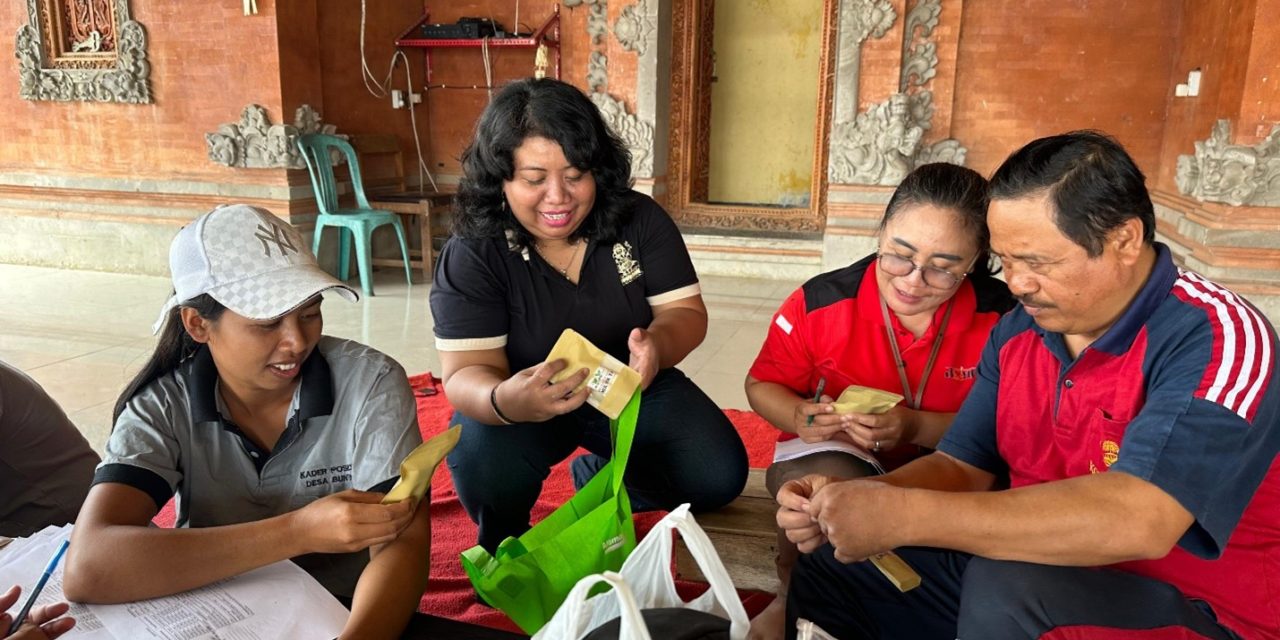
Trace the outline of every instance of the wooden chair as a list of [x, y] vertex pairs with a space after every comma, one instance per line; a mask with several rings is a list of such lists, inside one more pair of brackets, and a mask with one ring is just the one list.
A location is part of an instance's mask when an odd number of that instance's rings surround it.
[[[386, 134], [352, 135], [350, 141], [356, 152], [364, 175], [364, 184], [371, 207], [393, 212], [400, 216], [407, 228], [417, 225], [421, 249], [411, 250], [411, 266], [421, 268], [425, 281], [430, 282], [437, 253], [433, 247], [432, 216], [448, 213], [454, 194], [450, 192], [419, 193], [407, 189], [404, 158], [397, 136]], [[395, 265], [397, 261], [375, 258], [374, 265]]]

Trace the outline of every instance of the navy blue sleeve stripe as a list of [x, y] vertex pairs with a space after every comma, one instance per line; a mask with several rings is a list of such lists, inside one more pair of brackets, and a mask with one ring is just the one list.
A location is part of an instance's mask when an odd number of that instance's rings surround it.
[[157, 510], [162, 509], [173, 495], [173, 491], [162, 477], [150, 470], [132, 465], [120, 463], [105, 464], [96, 470], [92, 485], [104, 483], [119, 483], [138, 489], [149, 495], [155, 503]]

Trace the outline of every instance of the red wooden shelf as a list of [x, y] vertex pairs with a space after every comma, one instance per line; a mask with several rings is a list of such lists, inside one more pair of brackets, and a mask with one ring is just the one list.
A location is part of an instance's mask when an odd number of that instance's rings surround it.
[[[493, 48], [535, 48], [540, 45], [546, 45], [554, 57], [554, 78], [559, 79], [561, 75], [560, 36], [560, 24], [559, 5], [556, 4], [550, 17], [535, 31], [529, 37], [502, 38], [436, 39], [410, 36], [422, 33], [423, 26], [429, 24], [429, 13], [425, 11], [423, 17], [394, 41], [397, 47], [422, 48], [424, 53], [427, 85], [431, 83], [432, 75], [431, 50], [435, 48], [480, 48], [486, 46]], [[470, 88], [488, 88], [472, 84]], [[517, 30], [519, 25], [513, 25]]]

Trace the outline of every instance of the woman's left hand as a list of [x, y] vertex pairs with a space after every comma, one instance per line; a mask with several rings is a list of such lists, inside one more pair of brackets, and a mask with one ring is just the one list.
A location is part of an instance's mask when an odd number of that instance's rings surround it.
[[628, 366], [638, 372], [641, 376], [641, 389], [647, 389], [659, 370], [659, 355], [656, 342], [653, 336], [648, 330], [641, 328], [634, 328], [630, 334], [628, 340], [628, 346], [630, 353], [630, 359]]
[[916, 431], [915, 422], [916, 412], [902, 405], [897, 405], [886, 413], [880, 414], [851, 413], [843, 416], [849, 420], [844, 431], [854, 443], [872, 452], [890, 451], [900, 444], [913, 441]]

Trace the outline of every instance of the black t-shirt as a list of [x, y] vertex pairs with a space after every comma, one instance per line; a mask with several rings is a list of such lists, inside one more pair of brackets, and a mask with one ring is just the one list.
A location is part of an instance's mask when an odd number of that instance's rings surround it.
[[571, 328], [624, 363], [630, 359], [626, 341], [632, 328], [647, 327], [652, 320], [652, 307], [699, 294], [698, 279], [680, 233], [668, 214], [649, 197], [637, 194], [634, 213], [621, 230], [616, 245], [587, 244], [579, 281], [576, 285], [543, 260], [537, 251], [513, 249], [506, 238], [449, 239], [439, 258], [430, 297], [437, 348], [441, 351], [481, 350], [504, 347], [513, 373], [543, 361], [564, 329]]

